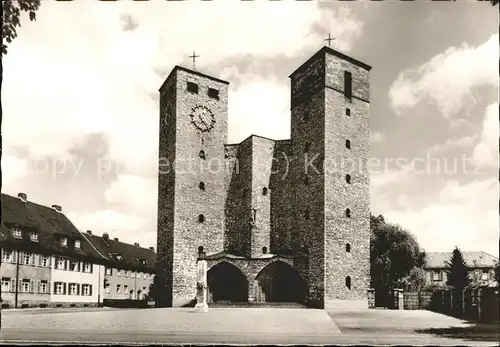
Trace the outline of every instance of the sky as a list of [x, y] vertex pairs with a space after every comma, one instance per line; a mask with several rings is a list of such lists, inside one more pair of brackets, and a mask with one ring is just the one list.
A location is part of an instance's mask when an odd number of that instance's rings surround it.
[[337, 39], [330, 46], [371, 66], [371, 142], [370, 157], [384, 164], [370, 170], [371, 211], [412, 232], [426, 251], [452, 251], [456, 245], [463, 251], [483, 251], [498, 256], [499, 195], [498, 164], [499, 117], [498, 112], [499, 64], [498, 9], [487, 3], [466, 2], [366, 3], [267, 1], [241, 2], [216, 0], [211, 2], [124, 2], [108, 3], [84, 1], [59, 3], [42, 1], [35, 23], [23, 15], [17, 37], [10, 45], [4, 59], [3, 104], [3, 193], [14, 195], [24, 191], [30, 201], [46, 205], [58, 204], [78, 228], [100, 234], [105, 232], [126, 242], [138, 242], [145, 247], [156, 246], [158, 136], [159, 132], [158, 90], [174, 65], [193, 67], [188, 57], [196, 49], [196, 68], [201, 72], [230, 81], [228, 133], [228, 143], [237, 143], [252, 134], [278, 139], [290, 138], [290, 88], [288, 75], [323, 46], [329, 33]]

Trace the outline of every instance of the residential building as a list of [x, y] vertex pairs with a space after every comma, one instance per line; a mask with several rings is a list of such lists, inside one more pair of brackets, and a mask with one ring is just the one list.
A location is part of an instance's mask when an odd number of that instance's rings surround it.
[[[48, 307], [55, 306], [93, 306], [102, 305], [104, 298], [116, 299], [123, 298], [142, 298], [148, 293], [155, 269], [156, 256], [153, 250], [116, 241], [111, 242], [111, 247], [97, 237], [88, 237], [90, 232], [81, 233], [62, 212], [62, 208], [58, 205], [47, 207], [27, 200], [27, 195], [21, 192], [18, 197], [2, 194], [3, 220], [0, 229], [1, 257], [2, 262], [0, 267], [2, 308]], [[106, 281], [114, 283], [119, 268], [130, 276], [120, 281], [122, 293], [126, 285], [127, 295], [113, 291], [106, 292], [105, 287]], [[123, 260], [119, 261], [112, 256], [116, 253], [122, 255]], [[111, 269], [111, 274], [106, 276], [106, 269]]]
[[95, 246], [99, 253], [107, 259], [106, 267], [104, 271], [104, 291], [103, 298], [108, 299], [133, 299], [135, 300], [146, 299], [149, 292], [149, 288], [153, 281], [156, 267], [156, 255], [153, 247], [147, 248], [141, 248], [138, 242], [133, 245], [121, 242], [116, 238], [111, 239], [108, 233], [104, 233], [101, 237], [93, 234], [90, 230], [84, 236]]
[[[477, 251], [473, 252], [461, 252], [469, 268], [469, 277], [476, 283], [489, 286], [495, 285], [494, 269], [496, 264], [499, 260], [497, 257], [481, 251]], [[452, 256], [452, 252], [429, 252], [427, 255], [427, 264], [425, 268], [426, 274], [426, 279], [427, 283], [440, 286], [445, 285], [447, 280], [447, 272], [446, 274], [447, 265], [450, 261]]]

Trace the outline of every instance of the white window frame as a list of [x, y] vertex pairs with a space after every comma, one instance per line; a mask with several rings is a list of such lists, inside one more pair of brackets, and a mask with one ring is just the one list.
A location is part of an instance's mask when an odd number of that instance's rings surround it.
[[39, 282], [39, 286], [38, 291], [40, 293], [48, 293], [48, 281], [42, 280]]
[[21, 282], [21, 288], [20, 292], [25, 293], [29, 293], [30, 291], [30, 280], [28, 279], [22, 279]]
[[71, 295], [77, 295], [78, 291], [78, 287], [76, 283], [69, 283], [68, 294]]
[[38, 241], [38, 232], [34, 231], [30, 231], [29, 234], [30, 240], [34, 241]]
[[[58, 257], [57, 259], [56, 257], [56, 261], [55, 268], [58, 270], [65, 270], [65, 265], [66, 259]], [[59, 265], [63, 264], [62, 265], [62, 266]]]
[[[33, 256], [29, 253], [23, 252], [22, 254], [22, 258], [21, 265], [31, 265], [31, 256]], [[27, 259], [27, 263], [26, 261]]]
[[61, 238], [61, 246], [66, 247], [67, 247], [67, 245], [68, 239], [66, 237], [62, 237], [64, 238]]
[[83, 284], [82, 287], [82, 295], [86, 296], [90, 296], [90, 284]]
[[433, 271], [432, 274], [432, 281], [440, 281], [441, 279], [441, 272], [439, 271]]
[[487, 270], [483, 270], [481, 274], [481, 279], [484, 280], [488, 280], [489, 278], [489, 271]]
[[116, 290], [118, 294], [121, 293], [121, 285], [119, 284], [116, 285]]
[[20, 228], [16, 227], [15, 227], [13, 228], [12, 229], [12, 233], [13, 237], [20, 238], [22, 238], [22, 230]]
[[59, 295], [63, 295], [64, 291], [64, 286], [63, 282], [55, 282], [55, 293], [53, 294]]
[[[71, 260], [70, 258], [69, 262], [69, 266], [68, 271], [72, 271], [79, 272], [79, 261], [75, 260]], [[72, 264], [74, 264], [75, 265], [73, 269], [72, 268]]]
[[50, 256], [40, 254], [40, 265], [43, 267], [50, 267]]
[[[4, 292], [10, 292], [11, 290], [11, 278], [3, 277], [2, 276], [1, 283], [1, 291]], [[4, 287], [6, 284], [6, 290]]]
[[8, 263], [12, 263], [13, 255], [13, 251], [2, 250], [2, 262]]
[[109, 283], [106, 285], [105, 286], [105, 293], [108, 294], [110, 293], [110, 287], [111, 287]]
[[88, 273], [92, 273], [92, 263], [85, 262], [83, 263], [83, 267], [84, 271], [82, 272]]
[[74, 248], [75, 247], [77, 249], [81, 249], [81, 241], [79, 240], [75, 240]]
[[112, 268], [106, 267], [105, 270], [105, 275], [112, 275]]

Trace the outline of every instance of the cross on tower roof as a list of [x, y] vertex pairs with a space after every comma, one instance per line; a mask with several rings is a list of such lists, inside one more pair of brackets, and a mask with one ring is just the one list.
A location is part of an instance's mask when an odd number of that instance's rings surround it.
[[189, 56], [189, 58], [192, 58], [193, 62], [193, 70], [195, 70], [195, 60], [198, 56], [199, 58], [199, 55], [197, 55], [196, 56], [195, 51], [193, 51], [193, 55]]
[[328, 38], [323, 41], [328, 41], [328, 46], [332, 45], [331, 44], [331, 41], [335, 40], [337, 38], [332, 38], [330, 34], [329, 32], [328, 37]]

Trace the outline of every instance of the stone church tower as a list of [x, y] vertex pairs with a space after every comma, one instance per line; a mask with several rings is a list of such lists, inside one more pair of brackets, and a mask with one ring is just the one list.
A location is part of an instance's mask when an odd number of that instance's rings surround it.
[[161, 306], [178, 306], [194, 304], [196, 287], [196, 262], [202, 258], [208, 262], [209, 299], [213, 302], [298, 302], [315, 307], [367, 307], [367, 292], [369, 284], [369, 178], [366, 165], [369, 151], [369, 66], [330, 48], [324, 47], [291, 74], [291, 140], [274, 140], [252, 135], [238, 144], [227, 144], [227, 118], [228, 82], [177, 65], [160, 88], [160, 119], [158, 209], [158, 283], [161, 290]]

